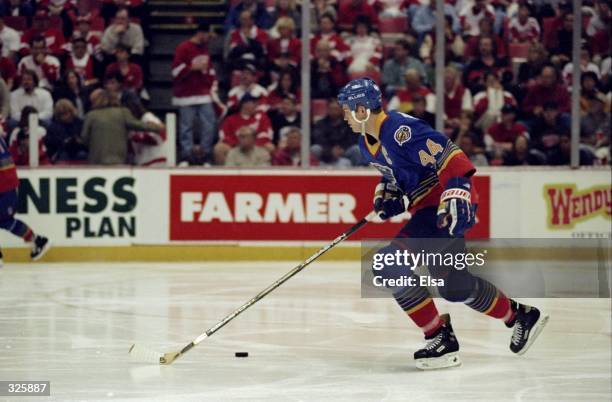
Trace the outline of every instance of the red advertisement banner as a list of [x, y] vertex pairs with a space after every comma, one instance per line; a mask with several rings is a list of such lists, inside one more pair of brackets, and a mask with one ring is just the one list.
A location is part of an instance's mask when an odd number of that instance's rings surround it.
[[[373, 189], [380, 179], [376, 176], [351, 174], [326, 176], [296, 175], [170, 175], [170, 241], [330, 241], [371, 211], [372, 205]], [[488, 176], [479, 176], [474, 179], [480, 195], [477, 217], [479, 222], [468, 232], [470, 238], [489, 238], [490, 226], [490, 181]], [[393, 237], [407, 221], [397, 222], [373, 223], [366, 226], [351, 239]]]

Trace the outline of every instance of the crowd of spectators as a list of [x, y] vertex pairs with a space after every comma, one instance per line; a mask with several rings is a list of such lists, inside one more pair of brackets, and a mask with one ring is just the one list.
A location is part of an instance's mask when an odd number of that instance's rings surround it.
[[[213, 31], [208, 21], [201, 21], [190, 37], [176, 47], [172, 67], [172, 102], [178, 113], [177, 159], [181, 165], [294, 166], [301, 164], [301, 63], [310, 62], [312, 109], [310, 164], [343, 167], [362, 165], [356, 136], [347, 126], [334, 96], [351, 78], [367, 76], [381, 84], [385, 106], [435, 124], [435, 2], [419, 0], [312, 0], [310, 60], [301, 59], [301, 5], [294, 0], [238, 0], [230, 3], [223, 29]], [[101, 0], [99, 9], [81, 16], [75, 0], [0, 0], [0, 113], [4, 135], [18, 163], [28, 164], [28, 117], [35, 112], [40, 119], [40, 163], [79, 163], [152, 165], [165, 163], [165, 126], [147, 109], [145, 37], [146, 25], [140, 24], [147, 7], [143, 0]], [[574, 12], [569, 1], [501, 0], [457, 0], [444, 2], [446, 66], [444, 76], [444, 133], [462, 148], [477, 165], [567, 165], [570, 159], [570, 100], [572, 77], [572, 32]], [[584, 0], [583, 5], [580, 112], [580, 163], [585, 165], [610, 163], [610, 29], [612, 14], [608, 0]]]
[[[445, 75], [444, 132], [479, 165], [569, 165], [571, 65], [573, 9], [568, 1], [458, 0], [445, 2]], [[173, 72], [175, 79], [175, 103], [179, 108], [181, 146], [180, 159], [186, 163], [193, 162], [195, 153], [211, 164], [222, 165], [298, 164], [301, 152], [294, 150], [292, 157], [277, 158], [278, 154], [294, 148], [292, 135], [299, 135], [301, 97], [299, 79], [301, 59], [300, 6], [291, 0], [262, 3], [256, 0], [240, 0], [231, 6], [222, 32], [211, 36], [204, 25], [200, 33], [177, 49]], [[383, 88], [385, 106], [389, 109], [412, 114], [434, 125], [435, 121], [435, 2], [411, 0], [318, 0], [311, 3], [310, 86], [314, 116], [311, 131], [311, 158], [314, 164], [343, 167], [361, 165], [355, 137], [343, 123], [341, 110], [333, 98], [341, 87], [354, 77], [370, 76]], [[610, 25], [612, 17], [608, 1], [583, 1], [584, 28], [581, 61], [582, 74], [580, 164], [602, 164], [610, 161]], [[190, 141], [196, 124], [194, 107], [215, 111], [217, 130], [206, 126], [198, 147]], [[388, 24], [404, 20], [403, 29], [390, 32]], [[195, 89], [199, 82], [206, 82], [205, 88]]]
[[165, 128], [162, 122], [144, 108], [149, 95], [144, 88], [143, 64], [146, 40], [139, 21], [145, 9], [143, 0], [104, 0], [99, 2], [99, 7], [86, 14], [80, 13], [76, 0], [2, 0], [0, 4], [0, 135], [4, 136], [17, 165], [29, 164], [30, 116], [34, 114], [38, 117], [37, 133], [40, 164], [123, 164], [152, 165], [165, 163], [166, 155], [164, 150]]

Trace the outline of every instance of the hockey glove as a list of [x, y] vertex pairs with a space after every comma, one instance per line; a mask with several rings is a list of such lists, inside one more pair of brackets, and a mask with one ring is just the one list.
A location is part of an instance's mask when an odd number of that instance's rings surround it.
[[476, 206], [471, 204], [471, 184], [469, 178], [463, 177], [453, 177], [448, 182], [445, 191], [442, 193], [437, 213], [437, 224], [439, 228], [447, 228], [450, 235], [454, 237], [462, 237], [467, 230], [475, 224], [475, 214]]
[[409, 203], [407, 197], [394, 184], [388, 183], [383, 181], [376, 186], [374, 197], [374, 209], [379, 215], [380, 219], [385, 220], [401, 214], [405, 212]]

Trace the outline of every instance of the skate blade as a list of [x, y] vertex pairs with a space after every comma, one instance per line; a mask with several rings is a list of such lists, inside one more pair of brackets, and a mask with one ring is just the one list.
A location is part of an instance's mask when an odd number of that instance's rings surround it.
[[517, 355], [521, 355], [525, 354], [530, 347], [535, 341], [544, 328], [547, 323], [549, 319], [549, 315], [540, 315], [540, 317], [534, 326], [527, 342], [524, 348], [517, 353]]
[[437, 358], [432, 358], [416, 359], [415, 362], [417, 368], [423, 370], [429, 370], [445, 368], [457, 366], [461, 365], [462, 363], [458, 352], [453, 352]]

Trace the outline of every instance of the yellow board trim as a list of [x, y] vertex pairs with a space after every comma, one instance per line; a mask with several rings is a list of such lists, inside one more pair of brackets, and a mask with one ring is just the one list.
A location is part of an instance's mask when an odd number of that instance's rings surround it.
[[[139, 245], [137, 246], [53, 247], [40, 261], [45, 262], [91, 262], [95, 261], [112, 262], [192, 262], [215, 261], [303, 261], [318, 251], [321, 247], [305, 246], [285, 246], [191, 245]], [[513, 261], [534, 260], [557, 261], [594, 261], [609, 258], [605, 253], [601, 255], [602, 250], [595, 248], [555, 248], [534, 247], [530, 248], [508, 248], [488, 249], [486, 261]], [[335, 247], [320, 258], [329, 261], [359, 261], [363, 251], [360, 246]], [[2, 248], [5, 262], [30, 262], [29, 248]]]

